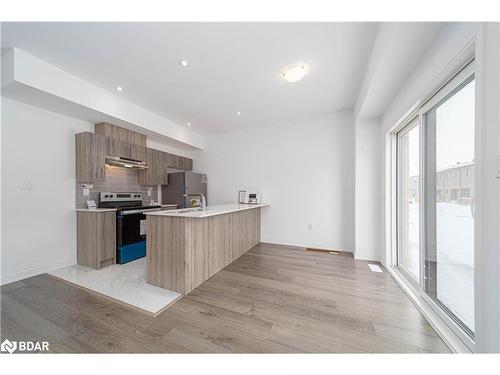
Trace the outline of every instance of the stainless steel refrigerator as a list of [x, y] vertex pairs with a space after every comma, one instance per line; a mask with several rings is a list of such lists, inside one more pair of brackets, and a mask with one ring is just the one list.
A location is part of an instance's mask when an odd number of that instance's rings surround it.
[[203, 194], [207, 200], [208, 205], [207, 188], [207, 178], [205, 174], [191, 172], [189, 171], [184, 172], [176, 172], [168, 174], [168, 185], [162, 185], [162, 204], [177, 204], [179, 208], [183, 208], [190, 207], [189, 200], [189, 196], [194, 196], [199, 194]]

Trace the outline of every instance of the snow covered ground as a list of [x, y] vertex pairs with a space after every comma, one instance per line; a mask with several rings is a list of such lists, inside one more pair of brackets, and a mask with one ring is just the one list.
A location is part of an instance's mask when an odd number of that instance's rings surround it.
[[474, 221], [471, 214], [470, 206], [462, 205], [455, 203], [443, 202], [438, 204], [437, 217], [437, 297], [442, 302], [472, 330], [474, 330]]
[[[470, 329], [474, 330], [474, 239], [474, 223], [471, 213], [470, 206], [449, 202], [439, 202], [437, 207], [437, 298], [465, 323]], [[410, 207], [409, 230], [411, 239], [418, 239], [418, 203], [412, 203]], [[410, 263], [414, 267], [419, 264], [418, 242], [411, 241], [409, 256]], [[418, 275], [416, 268], [413, 272]]]

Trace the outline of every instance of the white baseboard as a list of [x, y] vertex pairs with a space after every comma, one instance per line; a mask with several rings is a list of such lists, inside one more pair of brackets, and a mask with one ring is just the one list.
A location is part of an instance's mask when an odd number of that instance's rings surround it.
[[453, 353], [471, 353], [471, 351], [448, 326], [420, 295], [417, 290], [410, 286], [397, 271], [390, 267], [385, 267], [385, 269], [401, 288], [420, 312], [449, 348]]
[[353, 252], [352, 248], [348, 247], [332, 245], [328, 244], [319, 244], [309, 243], [297, 241], [290, 241], [275, 239], [264, 238], [260, 240], [263, 243], [267, 243], [280, 245], [291, 246], [310, 248], [326, 250], [333, 250], [349, 252]]
[[76, 264], [75, 260], [66, 260], [66, 261], [54, 264], [47, 265], [11, 274], [5, 275], [1, 275], [0, 282], [0, 286], [6, 285], [11, 283], [50, 272], [62, 268]]

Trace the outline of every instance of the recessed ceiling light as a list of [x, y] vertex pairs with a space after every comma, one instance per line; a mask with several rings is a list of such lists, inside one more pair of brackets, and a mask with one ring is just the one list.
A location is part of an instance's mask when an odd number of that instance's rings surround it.
[[287, 81], [292, 83], [300, 81], [307, 73], [308, 69], [306, 65], [304, 64], [294, 64], [285, 68], [282, 74], [282, 77]]
[[188, 127], [192, 125], [191, 124], [190, 122], [187, 122], [187, 125]]
[[241, 114], [242, 113], [238, 111], [237, 113], [236, 111], [236, 115], [240, 116]]
[[184, 59], [181, 59], [179, 62], [179, 64], [183, 67], [188, 67], [190, 65], [188, 60]]
[[120, 86], [118, 86], [117, 85], [116, 90], [122, 92], [123, 90], [124, 89]]

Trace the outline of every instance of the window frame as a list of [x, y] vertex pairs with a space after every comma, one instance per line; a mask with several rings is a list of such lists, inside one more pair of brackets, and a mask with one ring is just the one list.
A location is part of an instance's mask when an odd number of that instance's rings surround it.
[[[426, 171], [422, 168], [428, 163], [423, 159], [428, 153], [425, 138], [425, 128], [422, 117], [426, 111], [449, 94], [450, 90], [457, 89], [471, 74], [475, 77], [475, 61], [473, 43], [464, 52], [460, 60], [453, 63], [456, 70], [448, 70], [448, 77], [443, 77], [441, 81], [430, 94], [417, 102], [393, 127], [387, 134], [389, 143], [387, 164], [388, 169], [387, 180], [390, 184], [387, 192], [389, 199], [389, 204], [386, 208], [391, 215], [387, 221], [389, 228], [387, 233], [388, 237], [387, 258], [389, 262], [389, 269], [405, 287], [410, 289], [420, 300], [424, 304], [433, 311], [441, 321], [455, 336], [469, 350], [474, 351], [475, 340], [433, 300], [424, 292], [424, 278], [425, 272], [423, 258], [423, 249], [425, 238], [425, 204], [423, 195]], [[421, 135], [420, 148], [420, 203], [420, 250], [420, 282], [417, 286], [408, 278], [406, 273], [398, 267], [398, 193], [398, 158], [397, 147], [398, 139], [397, 134], [413, 120], [419, 118]], [[443, 173], [441, 178], [443, 186], [442, 193], [444, 198], [447, 192], [446, 184], [449, 179], [448, 173]], [[472, 177], [472, 172], [466, 171], [468, 177]], [[477, 233], [477, 222], [474, 227]], [[475, 159], [478, 152], [476, 148], [475, 153]], [[477, 246], [475, 241], [475, 253], [477, 250]], [[477, 133], [478, 122], [475, 125]]]
[[[396, 160], [396, 186], [395, 190], [396, 194], [396, 202], [395, 206], [396, 210], [396, 233], [395, 244], [396, 248], [395, 255], [395, 264], [398, 269], [413, 286], [414, 287], [419, 288], [422, 282], [422, 269], [421, 265], [422, 249], [421, 237], [419, 233], [419, 277], [417, 278], [405, 267], [400, 262], [400, 254], [401, 244], [399, 230], [399, 219], [401, 215], [401, 195], [402, 188], [400, 178], [401, 174], [400, 170], [402, 165], [402, 156], [399, 149], [400, 147], [400, 138], [407, 134], [416, 127], [419, 126], [419, 139], [421, 136], [421, 123], [419, 115], [416, 115], [412, 117], [401, 126], [395, 134]], [[419, 177], [422, 171], [421, 164], [421, 148], [422, 146], [419, 140]], [[422, 195], [421, 184], [421, 177], [417, 188], [420, 199]], [[421, 207], [419, 207], [419, 229], [421, 225]]]

